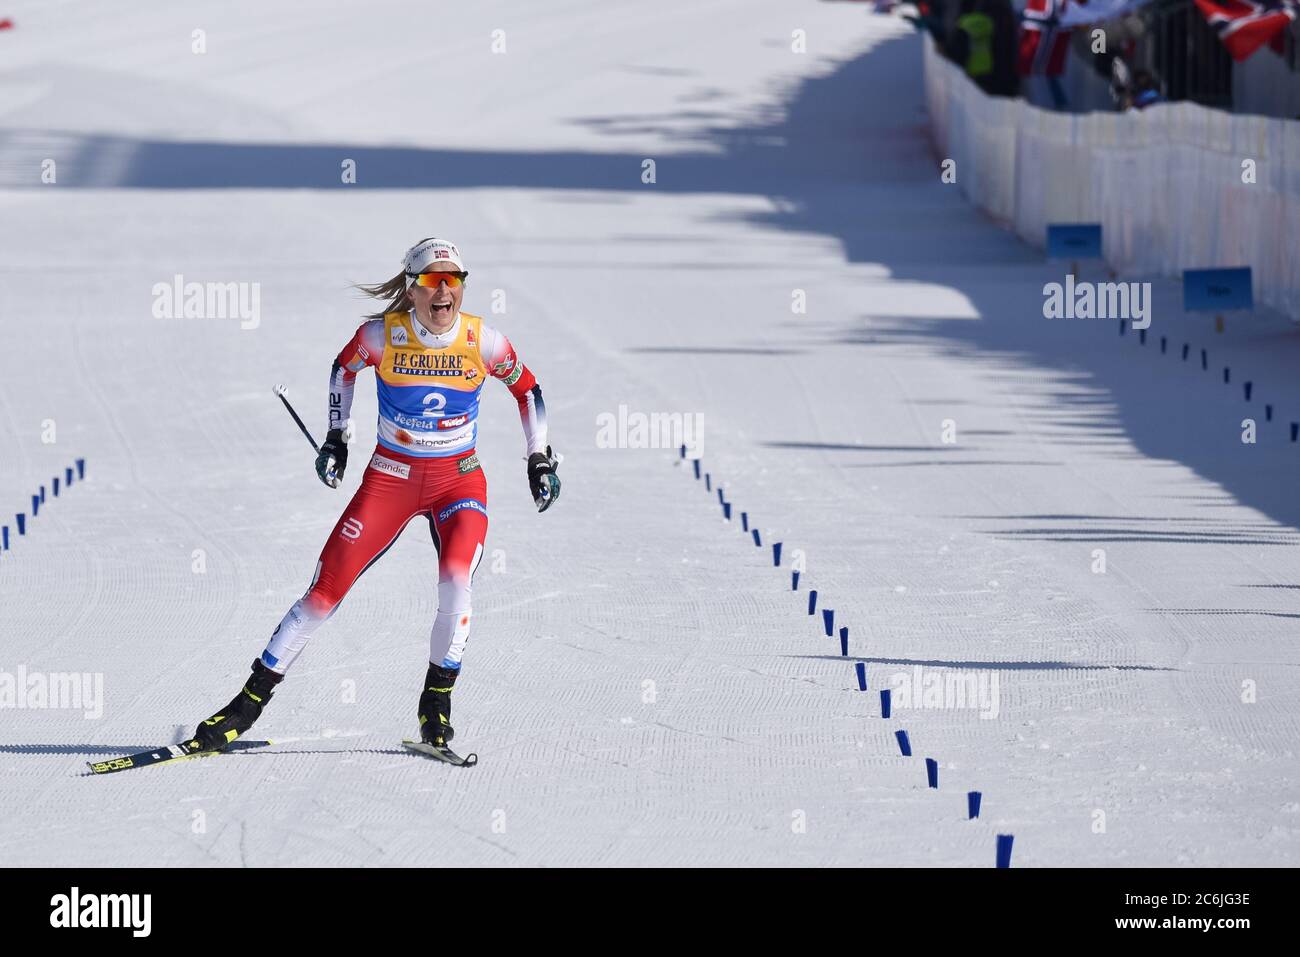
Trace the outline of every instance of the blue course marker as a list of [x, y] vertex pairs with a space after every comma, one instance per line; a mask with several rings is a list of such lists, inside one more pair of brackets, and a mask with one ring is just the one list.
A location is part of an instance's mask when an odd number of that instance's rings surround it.
[[1161, 340], [1161, 353], [1164, 354], [1167, 352], [1167, 337], [1162, 335]]
[[938, 789], [938, 765], [936, 760], [932, 758], [925, 758], [928, 786], [934, 789]]
[[693, 461], [694, 476], [696, 480], [700, 479], [701, 475], [701, 471], [700, 462], [698, 459], [694, 459]]
[[45, 486], [41, 484], [39, 492], [40, 500], [42, 504], [45, 504], [46, 498], [46, 493]]
[[19, 535], [24, 537], [25, 533], [25, 513], [16, 513], [16, 522]]
[[65, 468], [65, 474], [66, 484], [69, 488], [73, 483], [73, 469], [70, 467]]
[[1300, 423], [1292, 422], [1290, 425], [1290, 438], [1292, 442], [1296, 442], [1298, 437], [1300, 434]]
[[78, 479], [84, 479], [85, 469], [85, 458], [78, 458], [76, 461], [76, 466], [78, 473]]
[[906, 730], [898, 730], [896, 733], [896, 738], [898, 742], [902, 756], [912, 756], [911, 747]]
[[1231, 268], [1183, 270], [1183, 295], [1185, 312], [1202, 311], [1219, 313], [1237, 309], [1253, 309], [1252, 271], [1250, 267]]
[[710, 473], [706, 472], [704, 477], [705, 483], [706, 491], [711, 491], [711, 478]]
[[54, 497], [59, 497], [59, 479], [56, 475], [52, 480], [53, 493]]
[[833, 635], [833, 627], [834, 611], [831, 609], [823, 609], [822, 613], [824, 622], [825, 634], [829, 637]]
[[1245, 400], [1250, 402], [1253, 385], [1253, 381], [1247, 381], [1243, 383]]
[[[685, 444], [680, 445], [680, 457], [684, 460], [686, 456], [687, 448]], [[79, 460], [79, 464], [80, 462], [83, 460]]]
[[1072, 223], [1070, 224], [1048, 224], [1046, 239], [1047, 255], [1048, 259], [1073, 260], [1102, 258], [1102, 225], [1095, 223]]
[[1203, 372], [1208, 370], [1208, 353], [1206, 349], [1201, 349], [1201, 364]]
[[1230, 382], [1230, 367], [1225, 366], [1223, 372], [1223, 380], [1226, 385]]
[[857, 662], [855, 668], [859, 690], [862, 691], [867, 691], [867, 683], [866, 666], [864, 662]]
[[1190, 347], [1190, 343], [1184, 343], [1182, 349], [1182, 357], [1183, 361], [1187, 360], [1189, 355]]
[[0, 527], [0, 551], [7, 551], [9, 548], [9, 527], [6, 525]]
[[1003, 835], [999, 834], [997, 837], [997, 862], [996, 866], [999, 868], [1010, 868], [1012, 849], [1014, 839], [1013, 835]]
[[722, 487], [719, 487], [717, 490], [718, 499], [720, 505], [725, 504], [724, 493]]
[[1272, 421], [1273, 413], [1273, 408], [1272, 404], [1265, 404], [1265, 411], [1266, 421]]
[[724, 518], [730, 522], [731, 516], [731, 503], [727, 503], [723, 502], [723, 508]]
[[761, 540], [759, 531], [756, 527], [752, 531], [752, 535], [754, 543], [756, 547], [761, 547]]
[[810, 590], [808, 601], [808, 613], [811, 617], [815, 613], [817, 598], [817, 590]]
[[800, 575], [799, 571], [795, 570], [792, 573], [792, 589], [797, 591], [799, 583], [799, 579]]
[[782, 544], [781, 542], [777, 542], [772, 545], [773, 551], [773, 555], [774, 567], [780, 567], [780, 561]]
[[848, 657], [848, 627], [841, 627], [839, 633], [841, 652], [841, 656]]
[[891, 717], [891, 691], [888, 689], [883, 689], [880, 691], [881, 709], [881, 717], [887, 719]]
[[33, 518], [37, 516], [39, 512], [40, 498], [39, 494], [34, 494], [31, 496], [32, 506], [32, 510]]
[[970, 791], [967, 796], [968, 798], [968, 819], [975, 819], [979, 818], [982, 795], [980, 791]]
[[1120, 318], [1119, 323], [1119, 335], [1122, 336], [1126, 333], [1126, 320]]
[[742, 531], [747, 532], [749, 531], [748, 519], [748, 515], [746, 511], [741, 512], [742, 527]]

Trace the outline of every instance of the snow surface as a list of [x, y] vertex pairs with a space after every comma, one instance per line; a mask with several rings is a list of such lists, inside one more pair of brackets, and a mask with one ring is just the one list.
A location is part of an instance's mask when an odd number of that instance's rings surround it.
[[[1175, 284], [1156, 281], [1157, 313], [1145, 347], [1110, 322], [1043, 320], [1041, 286], [1063, 274], [941, 185], [923, 124], [919, 41], [906, 24], [843, 4], [767, 0], [476, 2], [450, 16], [391, 2], [8, 3], [0, 47], [0, 307], [9, 357], [0, 376], [0, 506], [7, 517], [80, 456], [88, 477], [48, 504], [0, 559], [0, 671], [102, 673], [103, 717], [65, 709], [0, 709], [0, 862], [17, 865], [992, 865], [996, 833], [1014, 834], [1016, 866], [1299, 864], [1300, 500], [1288, 423], [1300, 418], [1297, 327], [1277, 316], [1231, 317], [1225, 334], [1181, 313]], [[307, 585], [323, 540], [359, 480], [365, 445], [339, 492], [318, 483], [308, 449], [270, 391], [282, 381], [319, 435], [329, 363], [368, 307], [346, 284], [390, 277], [409, 243], [433, 233], [458, 241], [474, 272], [465, 305], [504, 329], [542, 380], [565, 487], [557, 508], [539, 517], [528, 499], [517, 418], [504, 388], [485, 392], [480, 451], [491, 484], [489, 550], [475, 583], [475, 623], [454, 705], [459, 746], [482, 757], [474, 770], [444, 768], [400, 751], [411, 732], [436, 598], [434, 548], [419, 523], [366, 575], [297, 663], [253, 734], [278, 742], [268, 750], [102, 777], [85, 776], [85, 761], [175, 741], [235, 693], [274, 625]], [[671, 450], [598, 448], [597, 417], [619, 408], [704, 415], [703, 466], [734, 506], [732, 522]], [[174, 277], [261, 283], [261, 323], [151, 317], [152, 287]], [[876, 690], [915, 667], [999, 680], [999, 711], [901, 708], [882, 721]], [[808, 586], [850, 631], [850, 662], [805, 609]], [[354, 410], [364, 442], [376, 407], [368, 372]], [[793, 549], [807, 556], [799, 593], [789, 590]], [[983, 792], [983, 817], [966, 821], [966, 791]], [[762, 532], [762, 549], [739, 530], [742, 509]], [[926, 788], [924, 758], [940, 762], [940, 790]], [[1239, 441], [1245, 416], [1259, 419], [1258, 444]], [[870, 692], [858, 692], [851, 662], [866, 661]], [[41, 160], [57, 161], [57, 184], [40, 183]], [[340, 163], [351, 158], [359, 182], [340, 185]], [[900, 757], [895, 730], [907, 730], [915, 755]], [[657, 183], [641, 183], [644, 158], [656, 159]], [[793, 289], [806, 291], [807, 314], [791, 313]], [[793, 30], [806, 30], [808, 53], [791, 52]], [[207, 53], [191, 53], [193, 30], [206, 30]]]

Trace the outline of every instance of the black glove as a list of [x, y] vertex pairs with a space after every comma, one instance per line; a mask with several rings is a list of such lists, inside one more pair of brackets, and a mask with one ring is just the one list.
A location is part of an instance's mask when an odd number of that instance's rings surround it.
[[543, 512], [558, 499], [561, 486], [556, 470], [560, 459], [553, 455], [549, 445], [544, 453], [535, 453], [529, 456], [527, 466], [530, 489], [535, 503], [539, 512]]
[[342, 429], [331, 429], [327, 434], [325, 442], [321, 444], [315, 464], [316, 471], [322, 482], [332, 488], [337, 488], [343, 479], [348, 457], [348, 450]]

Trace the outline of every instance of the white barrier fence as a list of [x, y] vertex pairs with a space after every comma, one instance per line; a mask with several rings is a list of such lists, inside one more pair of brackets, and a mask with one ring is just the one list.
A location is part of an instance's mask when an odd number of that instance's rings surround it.
[[[1300, 321], [1300, 122], [1224, 113], [1186, 102], [1153, 106], [1140, 113], [1055, 114], [1018, 100], [986, 96], [960, 69], [937, 52], [927, 36], [924, 57], [925, 90], [932, 133], [941, 157], [955, 159], [957, 183], [971, 202], [1010, 225], [1024, 240], [1043, 248], [1048, 223], [1102, 223], [1105, 261], [1118, 273], [1180, 276], [1183, 269], [1252, 266], [1255, 298]], [[1244, 182], [1252, 165], [1255, 183]]]

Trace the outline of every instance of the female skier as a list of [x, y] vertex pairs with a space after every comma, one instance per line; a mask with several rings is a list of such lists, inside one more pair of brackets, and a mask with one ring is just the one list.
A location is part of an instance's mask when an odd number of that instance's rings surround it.
[[384, 284], [359, 287], [370, 296], [392, 300], [384, 311], [370, 316], [334, 360], [329, 386], [329, 431], [316, 460], [316, 472], [326, 485], [337, 489], [349, 459], [345, 435], [357, 372], [369, 365], [376, 368], [379, 405], [377, 444], [360, 486], [324, 544], [309, 591], [288, 610], [252, 670], [252, 676], [226, 708], [199, 724], [187, 752], [223, 749], [251, 727], [314, 631], [333, 613], [356, 579], [391, 546], [408, 522], [417, 515], [427, 516], [439, 561], [438, 609], [431, 633], [428, 670], [417, 710], [422, 742], [443, 751], [452, 737], [450, 695], [460, 670], [471, 619], [471, 580], [481, 558], [488, 523], [486, 481], [475, 452], [479, 394], [488, 377], [500, 379], [517, 399], [527, 446], [527, 476], [538, 511], [544, 511], [559, 498], [558, 462], [547, 443], [545, 408], [537, 380], [518, 358], [507, 338], [476, 316], [460, 311], [467, 274], [459, 249], [449, 241], [429, 237], [407, 251], [402, 272]]

